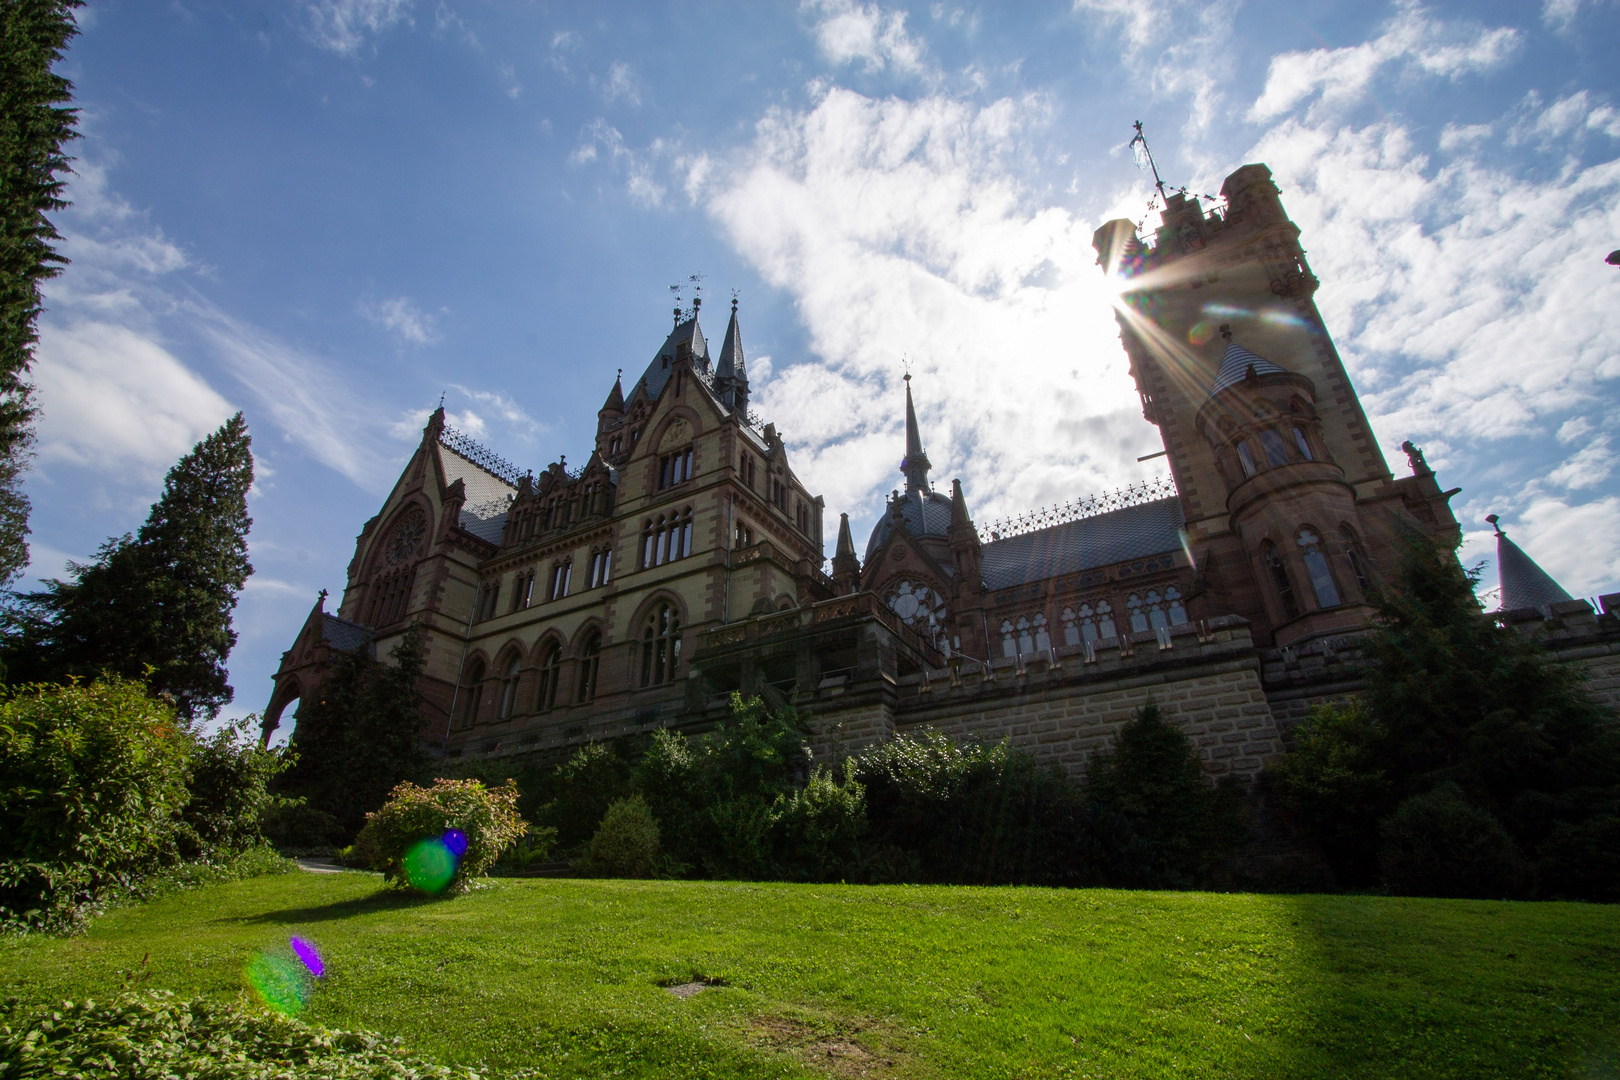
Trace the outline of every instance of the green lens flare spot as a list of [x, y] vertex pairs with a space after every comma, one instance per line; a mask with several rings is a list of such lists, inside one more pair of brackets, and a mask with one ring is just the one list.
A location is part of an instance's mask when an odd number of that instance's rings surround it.
[[441, 838], [429, 838], [417, 842], [406, 853], [403, 859], [403, 866], [406, 878], [411, 886], [422, 892], [435, 895], [443, 891], [450, 883], [455, 874], [457, 861], [455, 856]]

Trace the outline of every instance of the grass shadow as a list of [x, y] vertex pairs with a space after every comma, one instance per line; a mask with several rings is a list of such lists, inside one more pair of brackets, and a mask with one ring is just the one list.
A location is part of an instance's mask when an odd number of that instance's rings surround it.
[[301, 924], [338, 921], [369, 913], [394, 911], [434, 904], [453, 898], [427, 896], [405, 890], [383, 887], [370, 895], [318, 905], [288, 908], [248, 915], [221, 916], [210, 921], [217, 924], [230, 923], [249, 925], [270, 925]]

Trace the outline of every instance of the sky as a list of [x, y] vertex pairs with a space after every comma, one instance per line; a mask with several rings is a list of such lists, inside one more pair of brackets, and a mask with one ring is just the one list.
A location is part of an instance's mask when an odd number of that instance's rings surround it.
[[34, 506], [29, 587], [140, 525], [171, 464], [236, 410], [246, 413], [256, 452], [250, 580], [236, 613], [232, 716], [263, 709], [273, 672], [323, 587], [340, 594], [358, 530], [379, 509], [442, 393], [451, 423], [523, 469], [586, 459], [617, 368], [634, 380], [668, 333], [674, 283], [688, 305], [700, 280], [706, 333], [717, 343], [735, 290], [757, 412], [780, 428], [799, 477], [853, 523], [859, 548], [900, 474], [904, 372], [909, 369], [936, 485], [959, 476], [979, 525], [1159, 475], [1158, 431], [1142, 418], [1090, 237], [1104, 219], [1146, 220], [1152, 186], [1126, 146], [1141, 119], [1167, 182], [1205, 195], [1244, 162], [1268, 164], [1322, 284], [1316, 298], [1397, 476], [1412, 438], [1449, 489], [1488, 603], [1495, 583], [1489, 513], [1575, 596], [1620, 590], [1620, 271], [1603, 260], [1620, 242], [1620, 5], [1612, 0], [1434, 3], [1111, 0], [1002, 4], [781, 3], [559, 4], [462, 0], [91, 0], [61, 71], [75, 83], [82, 133], [60, 227], [71, 266], [48, 286], [34, 373], [43, 415], [28, 491]]

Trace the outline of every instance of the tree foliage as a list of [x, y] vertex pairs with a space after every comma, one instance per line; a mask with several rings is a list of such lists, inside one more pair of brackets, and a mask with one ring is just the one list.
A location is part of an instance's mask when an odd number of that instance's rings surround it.
[[59, 681], [69, 678], [93, 678], [104, 672], [145, 680], [154, 691], [168, 695], [186, 720], [215, 716], [233, 697], [224, 666], [236, 640], [230, 617], [252, 568], [247, 557], [248, 513], [245, 499], [253, 481], [252, 443], [240, 412], [197, 445], [168, 472], [162, 494], [137, 534], [106, 541], [92, 564], [69, 563], [72, 581], [49, 581], [43, 591], [22, 595], [9, 614], [9, 638], [4, 655], [10, 675], [18, 681]]
[[66, 261], [53, 247], [61, 238], [46, 214], [67, 206], [62, 197], [69, 160], [62, 148], [76, 136], [77, 111], [69, 106], [73, 84], [51, 70], [77, 31], [73, 14], [80, 0], [6, 0], [0, 4], [0, 583], [12, 582], [28, 562], [27, 542], [29, 503], [21, 488], [21, 476], [29, 461], [35, 413], [27, 378], [36, 341], [42, 282], [59, 273]]
[[[1271, 772], [1282, 801], [1322, 843], [1343, 885], [1358, 886], [1383, 881], [1393, 887], [1463, 895], [1479, 895], [1487, 862], [1494, 866], [1500, 896], [1527, 889], [1510, 869], [1521, 860], [1535, 866], [1541, 895], [1613, 900], [1620, 894], [1620, 864], [1606, 852], [1605, 838], [1620, 835], [1620, 726], [1587, 695], [1581, 670], [1555, 661], [1532, 638], [1484, 615], [1474, 592], [1477, 575], [1462, 568], [1452, 552], [1415, 538], [1408, 542], [1399, 579], [1380, 599], [1380, 618], [1366, 640], [1371, 659], [1361, 704], [1320, 707], [1296, 733], [1296, 746]], [[1425, 828], [1432, 834], [1422, 843], [1442, 845], [1459, 860], [1452, 885], [1402, 868], [1439, 856], [1417, 843]], [[1511, 849], [1488, 856], [1499, 830]], [[1432, 836], [1442, 826], [1460, 830], [1454, 838]]]
[[369, 645], [338, 653], [326, 678], [301, 702], [297, 724], [290, 743], [297, 759], [277, 787], [280, 794], [305, 797], [309, 806], [333, 816], [348, 835], [353, 836], [365, 822], [367, 814], [380, 808], [401, 781], [421, 778], [427, 761], [419, 740], [421, 721], [417, 684], [425, 664], [421, 630], [413, 624], [390, 652], [391, 663], [379, 663], [371, 657]]

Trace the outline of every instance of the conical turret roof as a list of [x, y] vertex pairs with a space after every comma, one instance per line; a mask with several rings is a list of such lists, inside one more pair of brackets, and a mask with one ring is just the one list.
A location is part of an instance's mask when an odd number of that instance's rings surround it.
[[1233, 342], [1229, 342], [1210, 392], [1211, 396], [1229, 387], [1240, 383], [1246, 378], [1248, 370], [1252, 367], [1257, 375], [1276, 374], [1285, 374], [1286, 370]]
[[622, 370], [617, 378], [601, 411], [609, 411], [623, 413], [625, 404], [622, 388]]
[[740, 337], [736, 301], [732, 305], [730, 320], [724, 338], [715, 373], [717, 378], [731, 378], [746, 379], [746, 369], [744, 352]]
[[901, 468], [907, 480], [906, 491], [910, 494], [929, 491], [928, 473], [931, 465], [924, 451], [910, 387], [910, 374], [905, 375], [905, 392], [906, 452]]
[[1501, 599], [1501, 610], [1508, 611], [1530, 608], [1541, 608], [1553, 603], [1571, 601], [1572, 597], [1548, 574], [1500, 529], [1495, 514], [1486, 519], [1497, 529], [1497, 558]]

